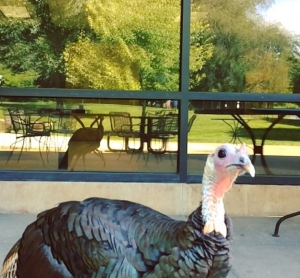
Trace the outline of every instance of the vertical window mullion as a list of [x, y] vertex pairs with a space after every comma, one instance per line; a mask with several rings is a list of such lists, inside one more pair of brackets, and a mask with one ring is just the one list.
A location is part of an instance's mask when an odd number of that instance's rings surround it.
[[180, 45], [180, 84], [179, 88], [180, 94], [179, 117], [180, 115], [179, 124], [179, 141], [178, 164], [178, 168], [179, 178], [180, 182], [187, 182], [187, 143], [188, 110], [188, 106], [189, 76], [189, 64], [190, 42], [190, 26], [191, 4], [191, 0], [182, 0], [181, 5], [181, 22]]

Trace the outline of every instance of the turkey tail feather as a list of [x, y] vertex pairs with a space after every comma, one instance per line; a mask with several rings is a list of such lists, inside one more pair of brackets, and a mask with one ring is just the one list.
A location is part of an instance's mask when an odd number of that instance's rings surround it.
[[20, 244], [20, 240], [15, 243], [15, 244], [11, 249], [5, 258], [3, 264], [1, 271], [0, 278], [12, 278], [16, 277], [16, 273], [18, 257], [18, 252]]

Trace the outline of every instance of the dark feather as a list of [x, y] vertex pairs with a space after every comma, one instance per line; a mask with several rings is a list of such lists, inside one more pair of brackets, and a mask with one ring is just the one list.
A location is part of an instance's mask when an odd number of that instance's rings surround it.
[[[210, 233], [203, 234], [203, 230], [206, 224], [204, 220], [207, 215], [207, 202], [202, 216], [202, 205], [189, 215], [187, 221], [177, 221], [148, 207], [127, 201], [105, 199], [101, 198], [90, 198], [81, 202], [75, 201], [66, 202], [39, 214], [36, 220], [26, 228], [20, 240], [12, 249], [5, 260], [2, 272], [4, 278], [9, 273], [16, 273], [17, 277], [22, 278], [74, 277], [87, 278], [95, 277], [136, 278], [192, 277], [213, 278], [226, 278], [231, 268], [231, 259], [230, 246], [232, 239], [232, 220], [222, 213], [225, 211], [221, 208], [218, 220], [223, 225], [221, 234], [216, 232], [218, 227], [214, 227]], [[234, 151], [226, 161], [232, 166], [230, 158], [239, 162], [236, 173], [225, 162], [224, 169], [229, 170], [234, 178], [246, 168], [254, 176], [254, 169], [249, 158], [245, 159], [245, 145], [238, 151], [234, 146], [220, 146]], [[210, 161], [219, 159], [213, 154], [208, 157]], [[222, 182], [226, 171], [221, 171], [220, 177]], [[206, 180], [211, 177], [207, 175], [211, 168], [206, 168]], [[242, 158], [234, 155], [236, 151]], [[214, 175], [212, 180], [216, 180], [218, 176]], [[223, 153], [220, 158], [224, 158]], [[214, 190], [205, 192], [210, 193]]]
[[[202, 235], [201, 230], [203, 226], [200, 207], [190, 215], [187, 222], [173, 220], [167, 216], [142, 205], [126, 201], [112, 200], [97, 198], [91, 198], [81, 202], [72, 202], [62, 203], [56, 208], [40, 213], [36, 221], [27, 227], [20, 242], [18, 267], [17, 271], [18, 277], [137, 277], [177, 277], [199, 277], [216, 277], [207, 275], [216, 270], [225, 272], [219, 277], [225, 277], [230, 268], [229, 239], [217, 234]], [[231, 234], [231, 227], [228, 227], [228, 234]], [[230, 222], [227, 217], [226, 222]]]

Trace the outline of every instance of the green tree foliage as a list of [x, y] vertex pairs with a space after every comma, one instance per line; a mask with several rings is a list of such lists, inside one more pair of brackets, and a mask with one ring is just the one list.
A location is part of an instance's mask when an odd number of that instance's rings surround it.
[[214, 37], [210, 30], [210, 26], [205, 19], [206, 13], [203, 13], [195, 7], [194, 8], [191, 17], [190, 54], [190, 87], [193, 88], [197, 86], [206, 76], [202, 70], [207, 61], [212, 58], [213, 54], [214, 46], [212, 42]]
[[139, 67], [137, 62], [131, 56], [124, 52], [122, 48], [119, 44], [112, 45], [108, 45], [96, 43], [87, 38], [81, 38], [75, 43], [69, 44], [65, 50], [65, 57], [67, 72], [67, 77], [68, 87], [102, 89], [114, 89], [127, 90], [131, 89], [140, 90], [139, 73]]
[[271, 1], [248, 0], [244, 1], [234, 0], [222, 0], [212, 1], [200, 0], [202, 1], [193, 1], [200, 6], [202, 10], [207, 11], [206, 19], [210, 27], [207, 33], [213, 36], [214, 53], [212, 57], [198, 72], [206, 77], [191, 87], [192, 90], [199, 91], [206, 91], [241, 92], [245, 91], [254, 92], [287, 92], [289, 81], [289, 64], [287, 60], [291, 51], [289, 35], [280, 31], [278, 27], [267, 25], [257, 11], [258, 5], [262, 8], [267, 8], [271, 3]]
[[57, 43], [54, 47], [55, 42], [52, 41], [52, 38], [49, 38], [43, 24], [36, 20], [16, 20], [12, 19], [12, 20], [1, 22], [0, 27], [0, 53], [2, 58], [3, 56], [2, 62], [16, 74], [32, 70], [36, 71], [39, 75], [39, 78], [42, 82], [53, 83], [53, 74], [61, 74], [64, 70], [60, 68], [59, 61], [59, 51], [57, 48]]
[[[70, 87], [75, 88], [153, 90], [178, 90], [179, 76], [180, 28], [181, 1], [157, 0], [133, 0], [129, 1], [113, 0], [104, 0], [100, 1], [90, 0], [28, 0], [31, 16], [31, 20], [11, 20], [0, 24], [0, 52], [4, 64], [16, 74], [34, 70], [38, 76], [34, 84], [43, 87]], [[191, 59], [190, 63], [194, 78], [198, 82], [204, 75], [197, 72], [212, 55], [213, 46], [210, 39], [205, 32], [209, 27], [206, 23], [193, 21], [192, 32]]]
[[51, 17], [51, 22], [57, 26], [72, 29], [83, 29], [88, 28], [87, 14], [86, 12], [87, 4], [88, 0], [44, 0], [44, 3], [48, 6]]
[[293, 93], [300, 93], [300, 36], [296, 36], [294, 41], [293, 42], [293, 52], [290, 58], [290, 61], [292, 65], [290, 69], [290, 77], [291, 75], [290, 84], [290, 88]]
[[[68, 45], [65, 51], [65, 56], [67, 63], [67, 81], [74, 87], [80, 87], [87, 83], [90, 88], [113, 89], [125, 89], [166, 90], [177, 90], [179, 78], [179, 29], [180, 1], [148, 1], [135, 0], [126, 2], [119, 0], [102, 1], [88, 0], [86, 4], [86, 12], [90, 28], [97, 34], [98, 41], [86, 40], [83, 35], [77, 42]], [[75, 48], [77, 53], [93, 53], [93, 62], [85, 61], [90, 58], [74, 54]], [[86, 83], [87, 78], [90, 82]]]
[[11, 19], [0, 22], [0, 54], [4, 65], [12, 70], [14, 74], [22, 73], [28, 71], [35, 71], [38, 76], [35, 81], [35, 85], [43, 87], [65, 87], [65, 67], [63, 53], [66, 43], [77, 39], [78, 35], [82, 30], [78, 28], [74, 29], [54, 24], [52, 20], [52, 15], [48, 4], [46, 0], [30, 0], [32, 9], [30, 11], [31, 15], [31, 19]]
[[4, 79], [4, 86], [9, 87], [34, 87], [34, 81], [37, 77], [37, 76], [36, 72], [32, 71], [26, 71], [22, 73], [18, 73], [16, 74], [2, 64], [0, 64], [0, 72]]
[[289, 59], [292, 50], [290, 44], [291, 38], [275, 26], [269, 25], [257, 29], [257, 41], [253, 40], [252, 47], [247, 53], [244, 60], [248, 63], [249, 69], [246, 74], [246, 86], [245, 90], [251, 92], [264, 92], [285, 93], [289, 92], [289, 70], [291, 65]]

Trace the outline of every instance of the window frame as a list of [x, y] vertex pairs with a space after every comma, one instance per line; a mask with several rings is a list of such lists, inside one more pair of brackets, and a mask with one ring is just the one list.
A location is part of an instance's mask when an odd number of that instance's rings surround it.
[[[99, 181], [104, 182], [145, 182], [149, 183], [153, 182], [158, 183], [201, 183], [202, 179], [202, 175], [188, 174], [187, 164], [188, 160], [187, 150], [188, 136], [187, 138], [188, 109], [189, 101], [193, 100], [212, 101], [239, 101], [262, 102], [287, 102], [300, 103], [300, 95], [294, 94], [233, 93], [223, 92], [218, 93], [202, 92], [189, 92], [189, 56], [190, 34], [190, 22], [191, 0], [182, 0], [181, 13], [180, 54], [180, 83], [178, 92], [162, 91], [128, 91], [106, 90], [61, 89], [47, 88], [12, 88], [0, 87], [0, 97], [10, 96], [23, 97], [40, 97], [41, 95], [46, 98], [75, 98], [128, 99], [149, 100], [162, 99], [179, 100], [179, 128], [178, 141], [179, 147], [177, 169], [177, 173], [172, 174], [166, 173], [141, 173], [107, 172], [75, 172], [45, 171], [22, 171], [16, 170], [12, 171], [4, 170], [0, 170], [0, 181], [42, 181], [95, 182]], [[300, 185], [300, 176], [275, 176], [261, 175], [253, 179], [247, 176], [239, 177], [236, 183], [259, 184], [286, 185]]]

